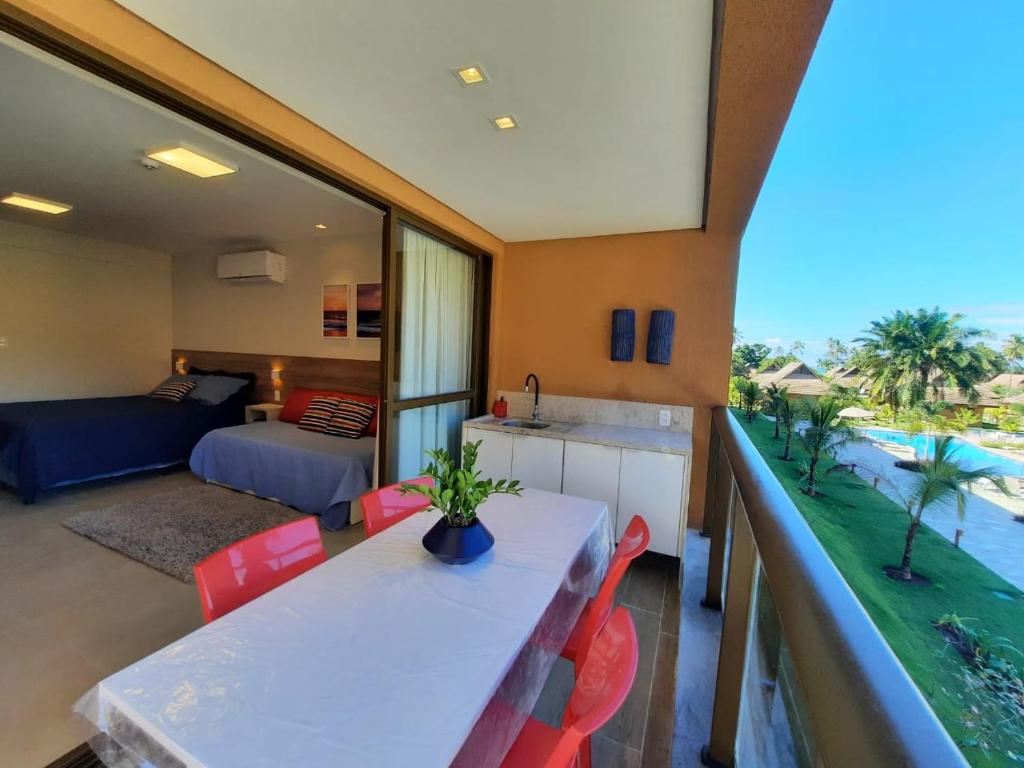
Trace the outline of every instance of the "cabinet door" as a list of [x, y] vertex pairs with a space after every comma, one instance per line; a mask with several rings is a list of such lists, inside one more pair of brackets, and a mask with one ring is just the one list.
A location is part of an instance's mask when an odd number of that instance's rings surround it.
[[516, 434], [513, 441], [512, 464], [512, 478], [519, 480], [524, 487], [560, 493], [562, 488], [562, 469], [564, 441], [557, 439]]
[[611, 521], [614, 529], [616, 523], [616, 511], [618, 502], [620, 462], [621, 448], [602, 445], [565, 441], [562, 487], [563, 494], [602, 501], [607, 504]]
[[513, 435], [506, 433], [489, 430], [482, 430], [467, 427], [464, 431], [464, 438], [466, 442], [473, 442], [482, 441], [479, 449], [476, 467], [481, 473], [480, 477], [484, 479], [490, 478], [496, 481], [510, 478], [512, 466]]
[[679, 557], [679, 535], [681, 520], [686, 461], [685, 456], [636, 450], [623, 448], [621, 457], [619, 485], [619, 499], [616, 530], [616, 537], [620, 538], [632, 517], [638, 514], [644, 518], [651, 531], [650, 550], [665, 554]]

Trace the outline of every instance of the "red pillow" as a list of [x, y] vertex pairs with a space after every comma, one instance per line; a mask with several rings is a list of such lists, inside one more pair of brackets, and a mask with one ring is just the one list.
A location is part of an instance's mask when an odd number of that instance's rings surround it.
[[298, 424], [313, 398], [319, 396], [340, 398], [373, 404], [375, 408], [373, 417], [365, 432], [366, 436], [376, 436], [377, 432], [379, 408], [377, 396], [353, 394], [334, 391], [308, 389], [303, 387], [295, 387], [291, 391], [279, 416], [280, 421]]

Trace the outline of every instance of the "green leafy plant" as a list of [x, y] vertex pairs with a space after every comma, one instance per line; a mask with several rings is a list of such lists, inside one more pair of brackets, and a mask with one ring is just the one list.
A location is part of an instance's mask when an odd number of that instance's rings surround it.
[[802, 401], [789, 399], [787, 396], [780, 404], [779, 409], [779, 418], [785, 431], [785, 442], [783, 454], [780, 458], [785, 461], [791, 461], [792, 441], [793, 435], [796, 427], [796, 423], [802, 410]]
[[965, 733], [960, 746], [978, 748], [988, 756], [999, 749], [1010, 761], [1024, 763], [1024, 672], [1018, 664], [1023, 655], [1008, 638], [994, 636], [985, 629], [976, 630], [969, 625], [974, 619], [960, 617], [956, 612], [942, 615], [934, 624], [946, 637], [947, 647], [953, 647], [967, 664], [960, 676], [963, 688], [957, 695], [964, 705], [960, 720]]
[[911, 562], [915, 538], [920, 526], [924, 511], [930, 507], [955, 503], [958, 519], [964, 521], [966, 513], [966, 506], [972, 483], [982, 480], [990, 481], [1005, 494], [1010, 494], [1005, 481], [992, 468], [968, 469], [962, 466], [957, 457], [958, 448], [953, 442], [953, 438], [947, 435], [936, 437], [933, 457], [919, 460], [916, 469], [917, 474], [909, 488], [907, 509], [911, 519], [905, 539], [903, 556], [900, 567], [893, 574], [895, 578], [909, 581], [912, 577]]
[[737, 387], [746, 416], [747, 422], [753, 422], [755, 410], [761, 400], [761, 390], [760, 386], [757, 382], [750, 379], [745, 379], [737, 383]]
[[803, 490], [809, 496], [816, 496], [817, 469], [822, 455], [832, 456], [845, 444], [856, 439], [856, 435], [839, 414], [843, 404], [831, 397], [821, 397], [818, 402], [807, 407], [805, 414], [809, 424], [799, 436], [809, 456], [809, 461], [806, 486]]
[[401, 494], [413, 493], [423, 495], [429, 499], [432, 507], [440, 510], [449, 526], [456, 527], [466, 527], [476, 519], [477, 508], [490, 496], [496, 494], [507, 494], [520, 496], [522, 490], [518, 480], [507, 480], [479, 479], [480, 472], [475, 467], [481, 441], [466, 443], [463, 448], [462, 468], [458, 468], [455, 461], [443, 447], [425, 452], [431, 461], [421, 474], [434, 480], [434, 487], [405, 483], [401, 485]]
[[780, 433], [780, 420], [783, 403], [788, 397], [788, 387], [780, 387], [774, 381], [764, 390], [764, 405], [771, 413], [774, 418], [774, 439], [779, 439]]

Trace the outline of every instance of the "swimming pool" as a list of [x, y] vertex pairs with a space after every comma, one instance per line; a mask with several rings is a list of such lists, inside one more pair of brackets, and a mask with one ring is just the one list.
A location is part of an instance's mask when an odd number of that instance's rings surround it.
[[[969, 442], [954, 437], [953, 442], [957, 449], [955, 458], [962, 462], [967, 469], [976, 469], [987, 467], [993, 469], [997, 474], [1015, 477], [1024, 477], [1024, 461], [1015, 460], [986, 450]], [[934, 454], [935, 435], [918, 434], [912, 435], [903, 431], [871, 428], [857, 430], [863, 435], [870, 438], [913, 447], [919, 457], [924, 455], [926, 448], [928, 457]]]

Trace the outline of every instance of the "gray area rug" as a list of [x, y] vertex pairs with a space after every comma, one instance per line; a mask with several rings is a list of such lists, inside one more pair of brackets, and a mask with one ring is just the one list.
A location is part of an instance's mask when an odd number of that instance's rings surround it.
[[102, 509], [81, 512], [63, 521], [64, 526], [107, 547], [187, 583], [194, 583], [192, 566], [209, 555], [245, 537], [305, 516], [280, 504], [206, 483], [193, 488], [153, 496], [136, 501], [119, 503]]

